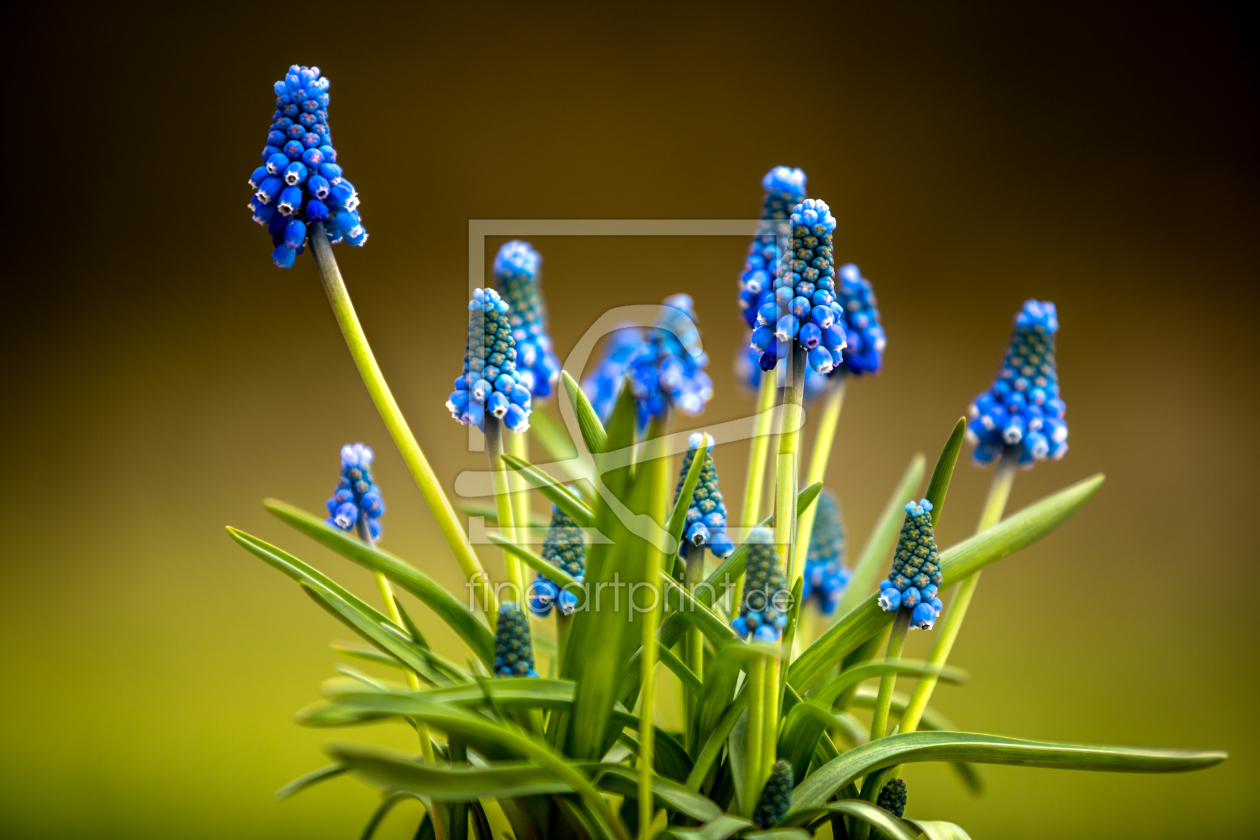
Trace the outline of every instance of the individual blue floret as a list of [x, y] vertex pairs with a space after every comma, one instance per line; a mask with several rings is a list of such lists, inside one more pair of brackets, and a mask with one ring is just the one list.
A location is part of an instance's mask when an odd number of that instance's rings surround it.
[[536, 399], [545, 399], [552, 394], [560, 373], [560, 364], [552, 348], [551, 340], [547, 330], [547, 312], [541, 292], [541, 255], [527, 242], [512, 240], [499, 249], [493, 264], [496, 288], [510, 305], [509, 320], [517, 351], [517, 365], [522, 382]]
[[[585, 564], [584, 533], [577, 523], [557, 506], [553, 505], [551, 522], [542, 548], [542, 557], [556, 567], [568, 573], [580, 583], [584, 580]], [[531, 587], [530, 610], [541, 617], [548, 616], [555, 605], [562, 615], [570, 615], [578, 608], [577, 594], [567, 589], [562, 590], [557, 584], [539, 573]]]
[[857, 375], [873, 374], [880, 372], [886, 340], [875, 295], [871, 283], [863, 277], [855, 264], [849, 263], [839, 269], [840, 282], [837, 296], [843, 315], [843, 328], [847, 342], [840, 365], [841, 370]]
[[707, 548], [718, 558], [728, 558], [736, 548], [726, 532], [727, 522], [727, 511], [718, 484], [719, 480], [712, 456], [713, 438], [707, 434], [695, 433], [689, 437], [689, 449], [683, 460], [674, 500], [675, 505], [696, 454], [702, 444], [707, 444], [704, 462], [701, 467], [698, 481], [688, 507], [685, 528], [679, 552], [683, 559], [687, 558], [689, 546], [693, 548]]
[[[755, 327], [758, 310], [767, 295], [772, 293], [773, 278], [781, 256], [777, 232], [774, 225], [767, 225], [752, 239], [740, 278], [739, 304], [749, 328]], [[806, 198], [806, 176], [802, 169], [776, 166], [762, 178], [763, 193], [762, 222], [784, 222], [788, 220], [793, 208]]]
[[378, 488], [373, 481], [370, 468], [373, 457], [373, 451], [362, 443], [343, 445], [340, 454], [341, 462], [340, 475], [336, 492], [325, 504], [330, 516], [325, 522], [345, 531], [358, 530], [361, 536], [365, 535], [374, 540], [379, 538], [381, 531], [380, 518], [386, 510]]
[[626, 369], [636, 406], [636, 416], [639, 428], [644, 428], [652, 418], [662, 417], [670, 409], [688, 416], [696, 416], [703, 412], [713, 393], [712, 382], [705, 369], [708, 363], [697, 327], [693, 301], [687, 294], [677, 294], [665, 299], [652, 328], [648, 329], [628, 360]]
[[1055, 304], [1029, 299], [1016, 317], [1014, 331], [997, 379], [990, 388], [977, 397], [970, 407], [967, 437], [974, 448], [974, 459], [986, 465], [1007, 450], [1018, 454], [1019, 463], [1027, 467], [1044, 458], [1059, 459], [1067, 452], [1068, 427], [1064, 419], [1065, 405], [1060, 396], [1055, 356], [1055, 337], [1059, 328]]
[[493, 289], [476, 289], [469, 305], [468, 337], [462, 373], [455, 379], [455, 389], [448, 398], [446, 405], [453, 418], [466, 425], [475, 425], [484, 432], [485, 414], [489, 413], [514, 432], [522, 432], [528, 429], [532, 397], [528, 388], [523, 385], [515, 364], [517, 353], [508, 320], [509, 306]]
[[262, 154], [263, 165], [254, 170], [249, 182], [255, 193], [249, 204], [255, 221], [266, 226], [274, 244], [273, 263], [280, 268], [292, 267], [296, 256], [304, 251], [310, 224], [322, 223], [331, 244], [345, 240], [358, 247], [364, 244], [368, 237], [358, 214], [359, 197], [353, 185], [344, 178], [328, 127], [329, 79], [322, 76], [319, 68], [292, 65], [284, 79], [274, 84], [277, 105]]
[[[762, 354], [751, 345], [739, 349], [736, 354], [734, 368], [737, 380], [754, 392], [759, 389], [763, 372], [760, 367], [759, 360]], [[828, 392], [831, 383], [828, 377], [807, 366], [804, 388], [804, 401], [809, 402]], [[780, 364], [775, 367], [778, 388], [786, 385], [786, 364]]]
[[917, 503], [911, 502], [905, 506], [906, 515], [899, 537], [891, 571], [888, 577], [880, 583], [880, 593], [877, 603], [885, 611], [891, 612], [900, 609], [911, 610], [910, 622], [912, 628], [930, 630], [944, 607], [936, 594], [941, 583], [941, 565], [930, 513], [933, 507], [930, 501], [924, 499]]
[[730, 623], [732, 628], [741, 639], [752, 635], [755, 641], [770, 643], [778, 641], [785, 625], [792, 592], [788, 587], [784, 562], [773, 545], [773, 533], [766, 527], [756, 527], [750, 533], [748, 539], [748, 554], [738, 616]]
[[534, 668], [531, 633], [527, 616], [517, 602], [502, 602], [499, 607], [496, 625], [494, 673], [496, 677], [540, 677]]
[[809, 367], [822, 374], [828, 374], [842, 362], [846, 340], [841, 307], [836, 294], [834, 259], [832, 240], [836, 222], [825, 202], [807, 198], [794, 208], [791, 217], [791, 250], [782, 255], [774, 280], [774, 294], [766, 298], [759, 308], [751, 341], [752, 346], [760, 352], [759, 364], [762, 370], [771, 370], [797, 346], [806, 350]]
[[623, 383], [629, 363], [643, 341], [644, 330], [636, 326], [623, 326], [611, 332], [605, 344], [604, 355], [592, 372], [583, 378], [581, 387], [602, 422], [607, 423]]
[[852, 575], [851, 571], [844, 563], [846, 551], [846, 538], [843, 519], [838, 499], [831, 490], [824, 488], [815, 502], [816, 512], [803, 577], [802, 599], [804, 603], [813, 602], [823, 615], [832, 615]]

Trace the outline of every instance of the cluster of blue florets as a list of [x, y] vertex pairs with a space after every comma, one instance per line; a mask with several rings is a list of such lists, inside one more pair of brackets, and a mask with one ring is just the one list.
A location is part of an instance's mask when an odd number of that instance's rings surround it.
[[790, 809], [794, 781], [792, 767], [789, 762], [779, 759], [774, 764], [769, 778], [762, 791], [752, 816], [754, 822], [760, 829], [769, 829], [782, 819]]
[[731, 621], [731, 627], [742, 640], [751, 636], [755, 642], [772, 643], [780, 640], [790, 606], [791, 592], [787, 585], [784, 561], [774, 548], [772, 532], [768, 528], [758, 527], [752, 530], [748, 538], [748, 552], [739, 615]]
[[844, 563], [846, 551], [846, 535], [838, 499], [831, 490], [824, 488], [815, 503], [816, 512], [803, 577], [802, 601], [806, 603], [813, 601], [823, 615], [832, 616], [852, 575], [851, 571]]
[[[737, 379], [753, 391], [759, 390], [763, 373], [759, 363], [762, 353], [752, 346], [739, 349], [736, 355], [734, 368]], [[804, 386], [804, 401], [809, 402], [827, 392], [833, 381], [830, 377], [819, 373], [812, 368], [807, 367]], [[777, 387], [786, 386], [786, 365], [778, 365], [776, 367]]]
[[855, 264], [849, 263], [839, 269], [840, 285], [837, 295], [843, 314], [843, 325], [847, 345], [844, 350], [841, 366], [845, 371], [859, 375], [878, 373], [881, 368], [886, 339], [880, 319], [877, 301], [871, 283], [863, 277]]
[[277, 107], [262, 155], [263, 164], [253, 172], [249, 183], [257, 191], [250, 203], [254, 221], [267, 226], [275, 247], [273, 262], [277, 267], [290, 268], [306, 244], [308, 223], [323, 222], [330, 242], [335, 244], [343, 239], [359, 247], [368, 239], [357, 210], [359, 199], [353, 184], [343, 177], [328, 127], [329, 79], [321, 76], [319, 67], [290, 66], [285, 79], [274, 84]]
[[483, 431], [486, 412], [501, 420], [513, 433], [528, 430], [531, 407], [531, 393], [521, 382], [521, 377], [516, 368], [517, 353], [508, 320], [509, 305], [493, 289], [476, 289], [468, 307], [470, 314], [467, 342], [462, 374], [455, 379], [455, 389], [450, 395], [446, 404], [453, 418], [466, 425], [475, 425]]
[[[542, 557], [557, 568], [566, 572], [580, 583], [584, 580], [585, 564], [585, 548], [583, 531], [572, 518], [557, 506], [553, 505], [550, 526], [542, 548]], [[578, 601], [576, 593], [562, 588], [540, 573], [532, 585], [529, 605], [532, 612], [542, 617], [549, 615], [554, 605], [564, 615], [570, 615], [577, 609]]]
[[888, 577], [880, 582], [879, 606], [885, 611], [894, 611], [900, 608], [911, 610], [911, 627], [929, 630], [944, 607], [937, 594], [942, 581], [940, 560], [930, 513], [933, 507], [930, 501], [924, 499], [917, 503], [911, 502], [905, 506], [906, 516], [899, 537], [891, 571]]
[[1018, 450], [1018, 463], [1029, 466], [1044, 458], [1059, 459], [1067, 452], [1068, 427], [1064, 419], [1065, 405], [1060, 396], [1055, 356], [1055, 337], [1059, 327], [1055, 304], [1028, 300], [1016, 318], [1014, 332], [997, 379], [989, 389], [976, 398], [970, 407], [971, 420], [968, 425], [968, 439], [975, 448], [974, 457], [980, 463], [989, 463], [1009, 448]]
[[607, 423], [621, 388], [629, 364], [643, 341], [643, 329], [630, 325], [618, 328], [609, 335], [605, 344], [603, 356], [595, 369], [582, 380], [581, 387], [602, 422]]
[[517, 351], [517, 367], [522, 382], [535, 398], [544, 399], [551, 395], [559, 376], [560, 364], [552, 348], [552, 343], [547, 331], [547, 312], [541, 292], [541, 256], [528, 242], [513, 240], [503, 245], [498, 251], [492, 266], [497, 289], [510, 306], [508, 317]]
[[699, 447], [707, 444], [704, 462], [701, 467], [700, 475], [688, 507], [684, 535], [678, 553], [686, 560], [689, 546], [695, 548], [708, 548], [717, 558], [725, 558], [734, 553], [735, 545], [726, 533], [727, 521], [727, 511], [718, 483], [718, 474], [712, 458], [713, 438], [707, 434], [695, 433], [689, 437], [689, 449], [684, 457], [678, 482], [675, 492], [675, 505]]
[[877, 798], [877, 805], [899, 818], [903, 816], [907, 802], [907, 787], [905, 781], [899, 778], [890, 781], [883, 786]]
[[640, 428], [645, 427], [650, 419], [661, 416], [671, 409], [688, 416], [695, 416], [702, 413], [713, 394], [712, 382], [705, 369], [708, 363], [697, 327], [693, 299], [684, 293], [666, 298], [653, 327], [647, 330], [642, 341], [636, 346], [627, 363], [630, 385], [636, 404], [636, 416]]
[[540, 677], [534, 667], [531, 633], [527, 616], [516, 602], [502, 602], [499, 607], [496, 625], [494, 673], [498, 677]]
[[[772, 292], [772, 281], [781, 258], [778, 235], [774, 225], [765, 225], [753, 239], [740, 276], [739, 304], [749, 328], [755, 328], [758, 310]], [[802, 169], [777, 165], [762, 178], [763, 196], [762, 221], [768, 223], [788, 221], [794, 207], [806, 198], [806, 176]]]
[[836, 295], [834, 257], [832, 239], [836, 223], [827, 205], [819, 200], [807, 199], [794, 208], [790, 220], [792, 231], [791, 250], [783, 254], [774, 281], [774, 295], [763, 302], [757, 312], [757, 325], [752, 334], [751, 345], [761, 352], [759, 363], [762, 370], [773, 370], [780, 358], [787, 358], [795, 342], [805, 349], [810, 368], [827, 375], [841, 363], [846, 342], [842, 309]]
[[374, 484], [370, 469], [374, 452], [362, 443], [344, 445], [340, 451], [341, 463], [340, 475], [336, 492], [325, 504], [330, 516], [325, 522], [345, 531], [354, 530], [362, 523], [371, 539], [379, 538], [381, 531], [380, 519], [385, 509], [379, 490]]

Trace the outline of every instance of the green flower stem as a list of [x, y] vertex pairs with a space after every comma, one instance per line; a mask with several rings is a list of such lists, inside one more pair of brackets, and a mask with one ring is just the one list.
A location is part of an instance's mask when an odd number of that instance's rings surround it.
[[563, 615], [557, 607], [556, 612], [556, 638], [557, 642], [556, 665], [556, 675], [562, 673], [563, 664], [568, 646], [572, 617]]
[[[892, 696], [896, 680], [896, 673], [886, 673], [881, 678], [871, 724], [870, 740], [882, 739], [887, 733], [887, 726]], [[885, 660], [892, 663], [901, 659], [908, 633], [912, 610], [905, 608], [897, 608], [889, 638]]]
[[[523, 544], [526, 540], [527, 532], [531, 522], [530, 495], [527, 490], [521, 490], [511, 494], [514, 522], [520, 530], [516, 537], [516, 541]], [[528, 432], [507, 434], [504, 440], [506, 452], [524, 461], [529, 462], [529, 447]], [[513, 480], [509, 477], [509, 486]]]
[[[704, 644], [702, 632], [693, 625], [688, 629], [685, 642], [686, 663], [696, 677], [703, 681], [704, 665]], [[685, 569], [685, 584], [689, 592], [695, 593], [696, 589], [705, 579], [705, 566], [704, 562], [705, 548], [692, 546], [688, 551]], [[684, 687], [685, 697], [685, 718], [688, 728], [688, 744], [693, 757], [700, 748], [694, 727], [698, 698], [692, 689]]]
[[778, 727], [780, 716], [779, 707], [780, 701], [783, 646], [780, 642], [775, 646], [779, 655], [770, 655], [765, 657], [765, 673], [763, 706], [764, 712], [764, 721], [762, 726], [761, 779], [763, 784], [768, 779], [777, 756]]
[[[510, 540], [517, 541], [514, 524], [515, 520], [511, 497], [507, 490], [507, 475], [503, 462], [503, 430], [499, 419], [487, 413], [484, 420], [486, 446], [492, 478], [499, 529]], [[514, 554], [505, 548], [503, 552], [506, 579], [513, 591], [513, 598], [524, 606], [525, 592], [525, 583], [520, 561]]]
[[803, 415], [803, 401], [806, 355], [803, 345], [795, 342], [789, 359], [788, 384], [784, 391], [782, 431], [779, 437], [779, 453], [776, 480], [776, 496], [774, 538], [776, 550], [788, 565], [786, 580], [788, 587], [793, 587], [802, 570], [797, 567], [792, 553], [796, 524], [796, 499], [798, 488], [797, 454], [800, 442], [800, 426]]
[[[960, 582], [954, 598], [945, 610], [937, 636], [928, 659], [930, 666], [945, 666], [959, 632], [981, 574], [977, 572]], [[1002, 519], [1018, 465], [1018, 450], [1008, 446], [996, 468], [976, 531], [981, 532], [995, 525]], [[938, 679], [934, 676], [923, 678], [917, 683], [901, 722], [901, 732], [915, 732], [930, 699]]]
[[[655, 729], [654, 725], [656, 674], [659, 654], [657, 634], [662, 599], [658, 587], [652, 587], [654, 602], [650, 610], [642, 614], [641, 663], [640, 737], [638, 791], [639, 840], [650, 840], [654, 813], [654, 796], [652, 788]], [[667, 413], [664, 418], [653, 420], [648, 429], [643, 451], [646, 459], [641, 466], [650, 481], [649, 516], [663, 527], [667, 516], [668, 466], [663, 447], [668, 419]], [[659, 582], [664, 553], [654, 544], [646, 544], [645, 580]]]
[[[835, 374], [835, 381], [828, 392], [819, 420], [804, 482], [805, 487], [824, 480], [847, 389], [848, 374], [842, 370]], [[812, 505], [799, 517], [793, 567], [803, 571], [808, 553], [817, 507]]]
[[754, 422], [750, 446], [741, 514], [743, 527], [755, 527], [762, 517], [760, 511], [770, 439], [772, 414], [776, 397], [777, 385], [775, 371], [763, 372], [756, 400]]
[[745, 816], [751, 816], [759, 795], [764, 773], [764, 762], [762, 756], [765, 689], [765, 678], [767, 666], [767, 656], [754, 656], [748, 664], [748, 678], [747, 691], [748, 697], [747, 718], [745, 737], [745, 781], [744, 785], [745, 799], [743, 806]]
[[411, 472], [465, 576], [476, 590], [483, 609], [491, 616], [498, 611], [489, 582], [448, 498], [443, 491], [431, 467], [401, 413], [376, 362], [346, 289], [322, 223], [316, 222], [311, 225], [310, 240], [317, 271], [349, 349], [368, 391], [408, 468]]

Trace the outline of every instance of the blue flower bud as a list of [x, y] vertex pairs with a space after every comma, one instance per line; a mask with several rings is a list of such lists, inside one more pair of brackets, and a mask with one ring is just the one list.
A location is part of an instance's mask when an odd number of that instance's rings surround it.
[[250, 206], [253, 211], [253, 221], [265, 225], [274, 217], [277, 211], [274, 206], [262, 203], [261, 199], [255, 195], [250, 202]]
[[834, 357], [828, 349], [822, 346], [818, 346], [808, 352], [808, 360], [811, 367], [820, 374], [829, 374], [834, 368]]
[[895, 586], [886, 587], [881, 589], [877, 602], [878, 606], [885, 612], [890, 612], [899, 608], [901, 601], [901, 594]]
[[278, 211], [286, 216], [292, 214], [301, 208], [302, 200], [302, 190], [298, 187], [287, 187], [281, 192], [279, 202], [277, 206]]
[[289, 249], [283, 244], [276, 248], [272, 255], [273, 263], [276, 267], [283, 268], [291, 268], [294, 263], [296, 255], [296, 251]]
[[341, 211], [336, 214], [337, 225], [351, 245], [361, 245], [366, 239], [367, 235], [358, 219], [357, 214], [345, 211]]
[[279, 152], [270, 156], [267, 160], [265, 167], [267, 172], [272, 175], [281, 177], [291, 162], [285, 154]]
[[301, 184], [307, 178], [307, 168], [299, 161], [294, 161], [288, 165], [284, 171], [283, 177], [286, 183], [291, 186], [295, 186]]
[[284, 188], [284, 183], [282, 179], [278, 177], [267, 177], [259, 187], [256, 193], [257, 197], [265, 204], [271, 204], [276, 201]]
[[295, 251], [304, 244], [306, 237], [306, 226], [301, 220], [291, 219], [286, 226], [284, 236], [284, 242], [285, 246]]
[[321, 201], [314, 199], [307, 201], [305, 213], [307, 219], [311, 222], [324, 222], [328, 219], [329, 213], [327, 206]]

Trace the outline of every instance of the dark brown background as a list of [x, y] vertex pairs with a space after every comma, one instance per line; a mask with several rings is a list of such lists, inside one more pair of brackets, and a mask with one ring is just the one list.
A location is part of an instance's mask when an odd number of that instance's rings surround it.
[[[1241, 836], [1254, 831], [1260, 728], [1256, 719], [1256, 476], [1257, 71], [1253, 20], [1229, 7], [1208, 4], [1008, 9], [1002, 4], [936, 4], [881, 11], [774, 5], [524, 11], [491, 4], [403, 12], [370, 4], [287, 3], [172, 11], [34, 4], [4, 9], [6, 299], [0, 311], [7, 340], [1, 625], [6, 643], [0, 828], [21, 837], [354, 837], [374, 795], [344, 779], [280, 805], [269, 796], [283, 781], [318, 765], [327, 736], [289, 723], [333, 666], [325, 641], [346, 635], [284, 579], [241, 552], [222, 533], [228, 522], [283, 544], [369, 594], [370, 580], [270, 521], [258, 501], [272, 494], [313, 509], [332, 489], [338, 445], [358, 438], [376, 445], [388, 502], [387, 545], [454, 587], [458, 572], [358, 381], [307, 258], [280, 273], [245, 207], [277, 80], [291, 62], [318, 63], [333, 79], [332, 123], [346, 170], [362, 192], [370, 245], [337, 253], [384, 370], [444, 483], [481, 463], [441, 405], [462, 351], [469, 218], [746, 218], [757, 213], [760, 175], [773, 164], [800, 165], [839, 218], [838, 248], [876, 283], [889, 337], [886, 373], [852, 388], [828, 482], [843, 494], [854, 540], [863, 538], [905, 460], [918, 448], [933, 457], [954, 419], [993, 375], [1015, 310], [1030, 295], [1057, 302], [1062, 323], [1059, 358], [1073, 446], [1065, 461], [1019, 476], [1014, 506], [1102, 469], [1110, 476], [1099, 496], [1057, 535], [987, 573], [953, 660], [974, 674], [969, 686], [940, 690], [937, 702], [963, 727], [1027, 737], [1231, 749], [1227, 765], [1194, 776], [1140, 777], [992, 768], [987, 797], [970, 799], [942, 769], [911, 770], [910, 815], [954, 820], [980, 838]], [[741, 335], [734, 295], [743, 239], [564, 239], [541, 239], [556, 345], [563, 353], [606, 306], [695, 295], [718, 394], [703, 421], [735, 419], [750, 407], [729, 369]], [[944, 545], [964, 537], [976, 518], [988, 474], [960, 468], [941, 530]], [[728, 496], [738, 499], [746, 451], [734, 444], [717, 453]], [[416, 813], [402, 809], [380, 836], [405, 837]], [[333, 734], [397, 744], [401, 734], [385, 729]], [[434, 631], [445, 652], [463, 657], [452, 637]]]

